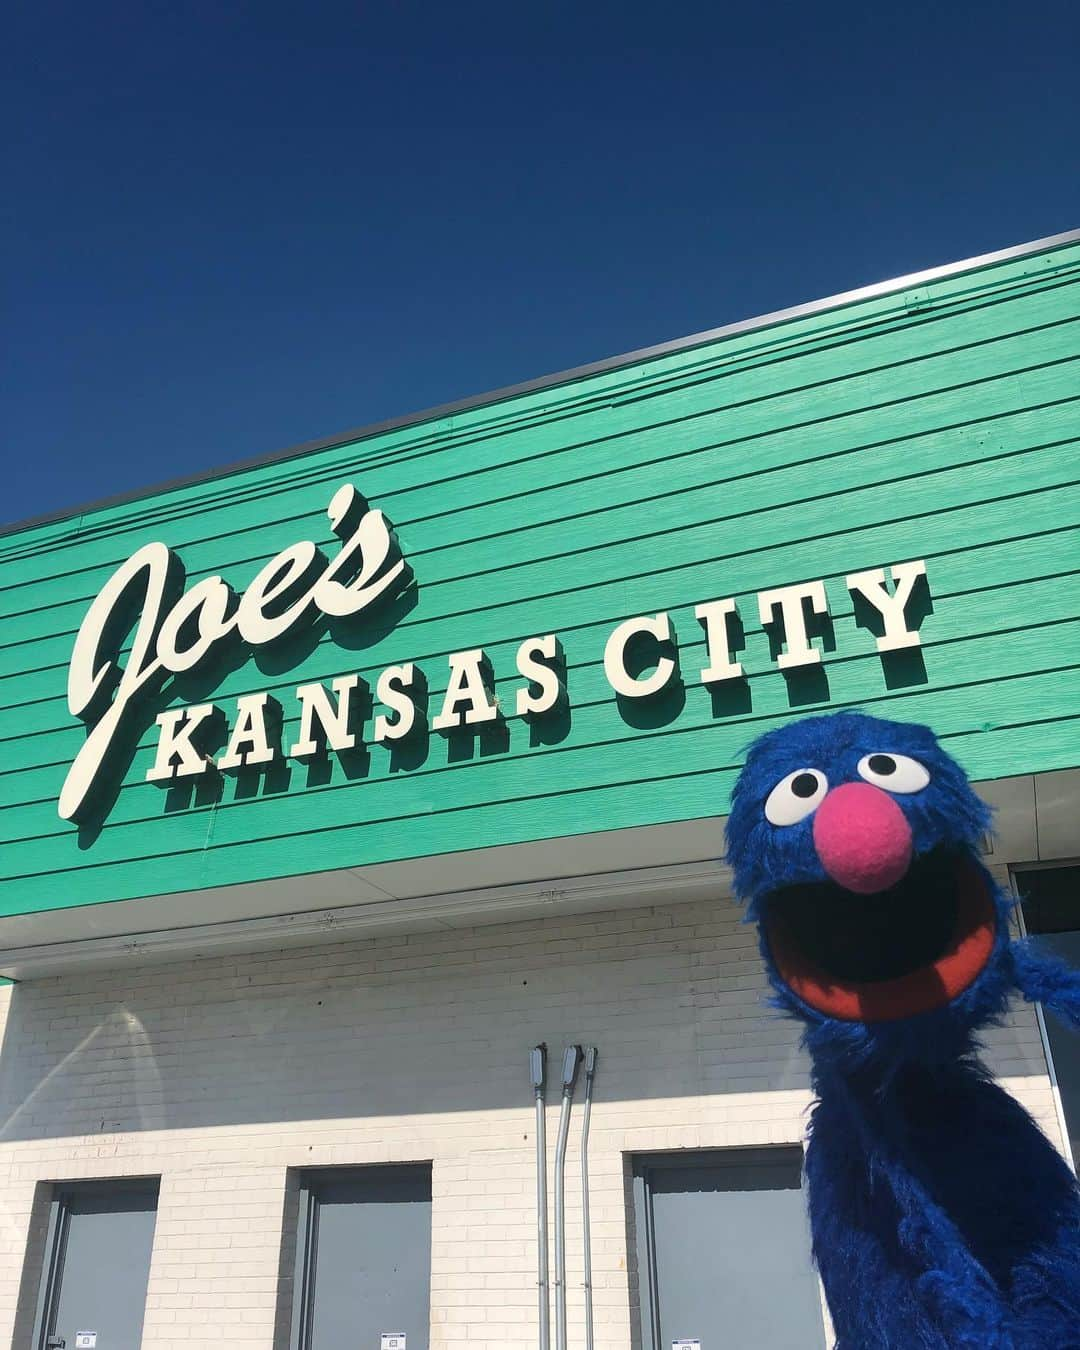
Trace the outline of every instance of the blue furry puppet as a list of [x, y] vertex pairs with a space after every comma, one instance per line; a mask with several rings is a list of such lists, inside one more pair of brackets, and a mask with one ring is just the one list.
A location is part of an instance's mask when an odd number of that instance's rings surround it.
[[1014, 990], [1080, 1023], [1080, 975], [1008, 937], [1011, 905], [976, 858], [990, 813], [928, 728], [840, 712], [805, 720], [765, 734], [752, 746], [733, 795], [727, 842], [737, 893], [748, 900], [778, 1005], [805, 1022], [817, 1098], [806, 1159], [813, 1244], [841, 1350], [1058, 1350], [1080, 1347], [1080, 1190], [1072, 1173], [1023, 1108], [992, 1081], [976, 1055], [976, 1032], [1001, 1017]]

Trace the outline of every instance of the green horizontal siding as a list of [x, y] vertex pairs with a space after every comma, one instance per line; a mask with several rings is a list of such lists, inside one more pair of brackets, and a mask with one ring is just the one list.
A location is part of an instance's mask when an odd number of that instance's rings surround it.
[[[805, 711], [851, 706], [932, 723], [977, 778], [1080, 764], [1080, 643], [1076, 583], [1080, 567], [1080, 248], [1074, 245], [964, 273], [442, 417], [25, 530], [0, 541], [0, 913], [26, 912], [724, 812], [745, 743], [769, 726]], [[284, 705], [286, 747], [297, 731], [296, 685], [358, 671], [373, 685], [382, 666], [415, 659], [428, 676], [433, 711], [446, 685], [448, 652], [482, 644], [492, 660], [504, 706], [512, 706], [515, 650], [521, 638], [554, 630], [564, 642], [571, 713], [565, 735], [549, 744], [511, 716], [505, 743], [463, 749], [435, 734], [407, 769], [375, 745], [362, 772], [288, 766], [261, 785], [228, 782], [219, 803], [145, 783], [157, 733], [143, 737], [102, 828], [82, 831], [56, 817], [56, 795], [85, 733], [66, 711], [66, 665], [84, 611], [116, 566], [143, 544], [160, 538], [179, 553], [190, 583], [220, 572], [238, 591], [276, 551], [304, 537], [336, 552], [324, 511], [334, 490], [350, 480], [393, 520], [418, 584], [395, 624], [347, 637], [326, 631], [285, 660], [263, 653], [176, 704], [212, 699], [230, 714], [237, 695], [268, 688]], [[891, 685], [869, 632], [855, 622], [845, 574], [925, 556], [933, 605], [921, 628], [925, 682]], [[626, 721], [602, 673], [604, 639], [622, 618], [663, 609], [673, 615], [685, 689]], [[824, 577], [836, 636], [817, 678], [790, 682], [776, 669], [755, 607], [757, 590]], [[745, 688], [713, 695], [696, 680], [706, 655], [695, 603], [735, 594], [745, 627]]]
[[[950, 673], [961, 679], [975, 635], [991, 637], [1015, 631], [1017, 612], [1024, 616], [1023, 630], [1067, 625], [1077, 609], [1060, 577], [1051, 575], [1032, 582], [1017, 581], [951, 594], [936, 592], [932, 643], [928, 638], [923, 652], [934, 651], [933, 665], [939, 679]], [[609, 727], [612, 694], [602, 670], [602, 651], [609, 624], [563, 632], [575, 730], [585, 734], [585, 719], [596, 720], [595, 734], [607, 742], [634, 733], [620, 718]], [[881, 667], [866, 631], [856, 626], [847, 592], [838, 578], [828, 579], [837, 650], [829, 656], [827, 675], [831, 687], [859, 691]], [[4, 834], [11, 844], [42, 824], [38, 805], [55, 802], [70, 759], [78, 748], [79, 735], [64, 731], [65, 743], [53, 764], [37, 764], [23, 771], [11, 770], [22, 804], [9, 808]], [[687, 680], [688, 710], [679, 717], [679, 730], [685, 730], [693, 708], [699, 707], [698, 724], [710, 722], [708, 690], [697, 684], [697, 672], [706, 664], [703, 634], [689, 606], [669, 610], [680, 644], [681, 664]], [[160, 817], [161, 788], [144, 780], [154, 757], [156, 730], [140, 742], [127, 783], [109, 817], [113, 826], [123, 820], [153, 820]], [[786, 685], [774, 679], [766, 634], [756, 625], [748, 627], [746, 648], [739, 654], [755, 691], [784, 703]], [[516, 643], [487, 647], [496, 675], [496, 689], [507, 707], [520, 680], [513, 670]], [[299, 716], [292, 699], [297, 680], [276, 678], [263, 685], [278, 697], [284, 708], [283, 741], [291, 745], [299, 729]], [[1010, 574], [1028, 562], [1043, 569], [1055, 566], [1054, 553], [1034, 552], [1025, 540], [1021, 546], [1007, 545]], [[532, 754], [527, 726], [510, 719], [510, 753]], [[429, 663], [432, 705], [437, 706], [446, 688], [446, 671]], [[367, 780], [374, 781], [391, 773], [388, 755], [375, 754]], [[415, 772], [443, 771], [445, 756], [435, 753], [442, 743], [437, 737], [428, 759], [436, 762]], [[379, 670], [353, 665], [332, 672], [329, 678], [359, 669], [373, 686]], [[47, 834], [63, 835], [71, 828], [59, 819], [45, 821]]]
[[[871, 530], [870, 549], [881, 535], [883, 509], [899, 490], [905, 490], [906, 519], [891, 523], [896, 547], [910, 547], [903, 529], [917, 519], [940, 515], [943, 498], [950, 510], [1032, 495], [1033, 466], [1037, 466], [1039, 490], [1070, 483], [1076, 474], [1078, 439], [1061, 439], [1080, 422], [1080, 401], [1042, 411], [1033, 425], [1011, 425], [1010, 449], [1001, 450], [998, 432], [973, 441], [957, 464], [920, 468], [923, 456], [908, 446], [879, 450], [862, 472], [857, 461], [832, 467], [829, 492], [822, 492], [822, 470], [766, 476], [683, 495], [675, 503], [663, 498], [644, 504], [614, 533], [609, 512], [565, 524], [565, 551], [539, 557], [515, 537], [489, 545], [487, 560], [465, 576], [438, 577], [437, 561], [425, 561], [410, 551], [403, 531], [403, 547], [421, 579], [423, 602], [385, 637], [364, 647], [368, 660], [377, 664], [400, 654], [405, 633], [419, 653], [444, 655], [462, 643], [462, 614], [479, 616], [492, 607], [492, 582], [505, 574], [510, 599], [498, 602], [498, 626], [488, 641], [535, 632], [536, 603], [572, 588], [589, 607], [600, 587], [679, 568], [699, 570], [689, 595], [704, 600], [715, 594], [717, 580], [730, 591], [749, 588], [761, 574], [761, 551], [786, 548], [793, 533], [801, 533], [811, 503], [825, 515], [832, 504], [830, 525], [842, 524], [845, 539], [862, 528]], [[63, 654], [59, 663], [0, 679], [0, 736], [70, 725], [63, 683], [75, 631], [54, 641]], [[290, 668], [290, 675], [320, 677], [335, 660], [333, 637], [326, 635], [311, 658]], [[250, 668], [217, 688], [223, 696], [265, 686], [259, 672]], [[55, 670], [61, 680], [52, 698], [39, 697], [48, 671]], [[610, 601], [605, 596], [595, 614], [600, 623], [611, 617]], [[570, 547], [575, 532], [592, 543]], [[80, 604], [80, 618], [91, 600]]]

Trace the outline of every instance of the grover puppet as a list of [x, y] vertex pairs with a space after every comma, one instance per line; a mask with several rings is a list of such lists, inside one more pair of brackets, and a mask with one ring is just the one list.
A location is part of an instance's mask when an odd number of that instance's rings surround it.
[[735, 789], [728, 825], [728, 852], [738, 894], [748, 901], [778, 1005], [805, 1022], [816, 1096], [806, 1160], [813, 1245], [837, 1335], [837, 1350], [1061, 1350], [1080, 1346], [1080, 1193], [1074, 1176], [1022, 1106], [995, 1084], [976, 1056], [976, 1032], [1001, 1017], [1014, 990], [1080, 1023], [1080, 974], [1009, 938], [1010, 899], [1000, 891], [975, 854], [991, 814], [929, 729], [846, 712], [803, 720], [768, 733], [753, 744]]

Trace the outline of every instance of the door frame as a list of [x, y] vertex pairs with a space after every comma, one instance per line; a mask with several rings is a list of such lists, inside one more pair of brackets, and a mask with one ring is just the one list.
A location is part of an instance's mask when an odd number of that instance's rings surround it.
[[97, 1194], [153, 1196], [155, 1213], [160, 1193], [160, 1175], [48, 1183], [50, 1188], [49, 1208], [43, 1257], [31, 1343], [33, 1350], [45, 1350], [57, 1312], [62, 1285], [71, 1203], [78, 1197]]
[[[698, 1166], [711, 1167], [757, 1161], [774, 1161], [778, 1154], [788, 1154], [798, 1159], [800, 1180], [805, 1152], [805, 1140], [778, 1143], [735, 1145], [723, 1145], [719, 1147], [630, 1154], [639, 1298], [639, 1331], [643, 1350], [663, 1350], [660, 1333], [652, 1194], [649, 1179], [650, 1173]], [[823, 1331], [828, 1342], [827, 1312], [822, 1297]]]
[[[292, 1306], [289, 1345], [290, 1350], [309, 1350], [314, 1312], [314, 1296], [318, 1260], [319, 1192], [321, 1184], [354, 1179], [363, 1174], [411, 1172], [418, 1176], [424, 1176], [432, 1187], [433, 1160], [394, 1162], [365, 1163], [310, 1167], [299, 1170], [299, 1176]], [[429, 1260], [429, 1294], [431, 1273]]]
[[[1041, 1002], [1034, 1002], [1034, 1006], [1061, 1142], [1061, 1151], [1071, 1169], [1077, 1174], [1077, 1161], [1073, 1156], [1070, 1136], [1046, 1025], [1044, 1010]], [[1075, 868], [1080, 870], [1080, 858], [1070, 857], [1036, 862], [1009, 864], [1009, 882], [1014, 901], [1014, 913], [1019, 936], [1025, 939], [1029, 936], [1023, 907], [1022, 880], [1024, 875], [1040, 871]]]

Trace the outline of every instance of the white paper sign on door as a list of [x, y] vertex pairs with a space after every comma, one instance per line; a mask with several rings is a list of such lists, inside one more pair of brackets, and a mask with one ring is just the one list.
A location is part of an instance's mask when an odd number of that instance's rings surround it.
[[672, 1341], [672, 1350], [702, 1350], [702, 1344], [699, 1338], [683, 1338]]
[[401, 1332], [384, 1332], [380, 1334], [380, 1346], [379, 1350], [407, 1350], [406, 1341], [406, 1334]]
[[74, 1344], [77, 1350], [96, 1350], [97, 1344], [97, 1331], [76, 1331]]

